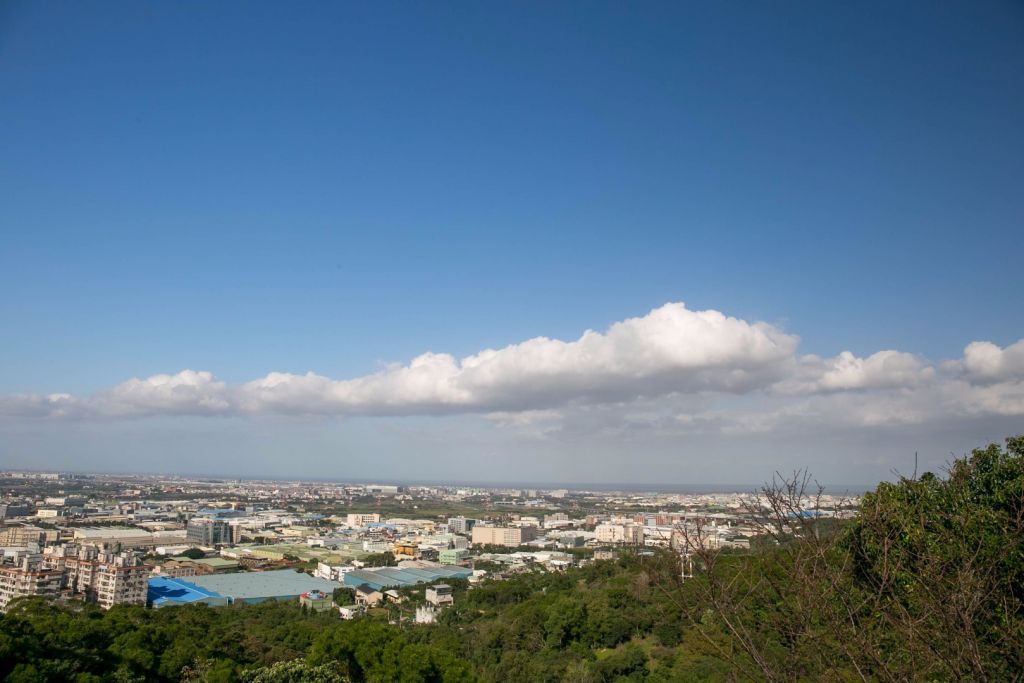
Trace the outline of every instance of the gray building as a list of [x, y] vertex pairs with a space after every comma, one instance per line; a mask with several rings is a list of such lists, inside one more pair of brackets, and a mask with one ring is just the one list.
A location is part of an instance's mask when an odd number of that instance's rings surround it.
[[458, 517], [448, 518], [447, 525], [452, 533], [463, 534], [470, 534], [477, 520], [460, 516]]
[[193, 518], [187, 523], [186, 541], [191, 544], [206, 546], [212, 546], [232, 543], [231, 526], [225, 521], [220, 519], [200, 518]]

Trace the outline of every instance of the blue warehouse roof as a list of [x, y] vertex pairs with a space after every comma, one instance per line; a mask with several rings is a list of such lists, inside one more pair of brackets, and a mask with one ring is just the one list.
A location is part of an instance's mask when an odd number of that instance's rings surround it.
[[147, 599], [155, 607], [174, 605], [202, 603], [214, 605], [222, 605], [227, 603], [227, 599], [215, 592], [200, 587], [180, 578], [156, 577], [148, 580]]
[[266, 600], [296, 599], [303, 593], [316, 590], [329, 594], [339, 585], [335, 582], [321, 579], [288, 569], [276, 571], [190, 576], [187, 580], [180, 578], [155, 578], [149, 580], [149, 598], [155, 606], [201, 602], [212, 604], [229, 604], [235, 602], [257, 603]]
[[256, 602], [268, 599], [277, 599], [296, 598], [303, 593], [316, 589], [329, 594], [338, 586], [337, 582], [317, 578], [289, 569], [273, 571], [224, 574], [215, 574], [189, 577], [190, 582], [202, 588], [213, 591], [230, 598], [234, 601]]

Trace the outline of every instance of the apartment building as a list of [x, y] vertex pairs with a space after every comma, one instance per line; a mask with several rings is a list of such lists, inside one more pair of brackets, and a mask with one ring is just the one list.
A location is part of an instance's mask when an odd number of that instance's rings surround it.
[[62, 589], [107, 609], [117, 604], [145, 605], [150, 568], [143, 564], [138, 554], [129, 551], [114, 552], [89, 545], [70, 544], [48, 549], [44, 557], [44, 567], [60, 572]]
[[595, 532], [596, 540], [601, 543], [639, 544], [644, 544], [644, 527], [639, 525], [627, 524], [602, 523], [595, 526]]
[[5, 554], [0, 562], [0, 611], [5, 611], [11, 601], [17, 598], [30, 596], [55, 597], [59, 594], [62, 575], [61, 571], [44, 568], [41, 557], [38, 553], [16, 552], [11, 554]]
[[450, 531], [455, 534], [470, 534], [477, 522], [477, 520], [460, 516], [458, 517], [450, 517], [447, 521], [447, 525]]
[[527, 526], [520, 527], [486, 526], [475, 525], [472, 530], [472, 541], [474, 545], [498, 545], [510, 547], [516, 547], [536, 538], [537, 531], [535, 527]]
[[360, 528], [368, 526], [370, 524], [376, 524], [380, 523], [380, 515], [376, 513], [349, 513], [346, 518], [346, 523], [349, 527], [356, 528]]
[[449, 605], [454, 603], [454, 598], [452, 588], [446, 584], [435, 584], [437, 585], [427, 587], [425, 591], [425, 600], [432, 605], [437, 606]]
[[24, 547], [31, 544], [40, 546], [45, 545], [46, 541], [56, 540], [58, 533], [56, 530], [48, 530], [35, 526], [23, 525], [21, 526], [11, 526], [0, 530], [0, 546], [7, 547]]

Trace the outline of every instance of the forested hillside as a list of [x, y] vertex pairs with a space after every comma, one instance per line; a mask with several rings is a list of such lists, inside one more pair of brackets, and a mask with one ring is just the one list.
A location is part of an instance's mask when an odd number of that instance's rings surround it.
[[64, 606], [24, 599], [0, 618], [0, 672], [10, 681], [302, 681], [532, 681], [879, 680], [1024, 680], [1024, 437], [958, 459], [944, 476], [928, 474], [883, 484], [864, 498], [858, 518], [841, 523], [801, 514], [807, 480], [799, 477], [765, 488], [765, 526], [773, 532], [746, 554], [725, 554], [700, 546], [699, 529], [692, 531], [694, 577], [683, 581], [677, 554], [662, 551], [649, 555], [630, 554], [562, 573], [531, 573], [457, 592], [457, 603], [434, 626], [388, 625], [386, 614], [341, 623], [334, 614], [312, 615], [289, 603], [219, 608], [180, 607], [157, 610], [117, 607], [107, 612], [84, 605]]

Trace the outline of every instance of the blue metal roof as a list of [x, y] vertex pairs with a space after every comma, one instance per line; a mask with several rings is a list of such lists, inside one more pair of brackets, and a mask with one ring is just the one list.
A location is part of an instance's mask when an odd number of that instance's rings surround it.
[[427, 583], [441, 579], [462, 578], [467, 578], [472, 574], [472, 570], [466, 568], [448, 567], [413, 568], [401, 569], [389, 567], [355, 570], [344, 575], [344, 584], [348, 586], [357, 586], [365, 583], [376, 589], [393, 587], [407, 587], [422, 583]]
[[155, 577], [148, 580], [147, 598], [154, 607], [177, 604], [187, 604], [199, 602], [206, 602], [212, 604], [226, 604], [226, 599], [218, 593], [198, 586], [180, 578], [162, 577]]

